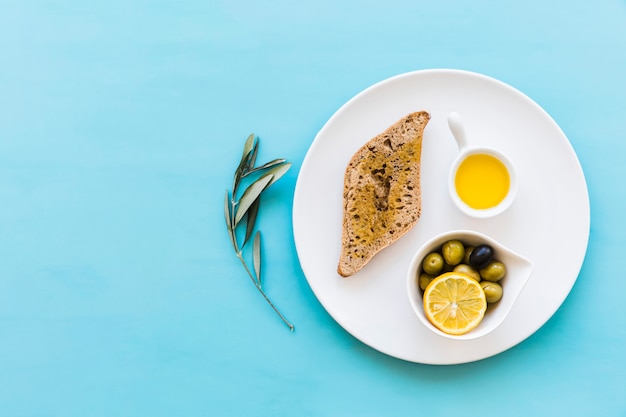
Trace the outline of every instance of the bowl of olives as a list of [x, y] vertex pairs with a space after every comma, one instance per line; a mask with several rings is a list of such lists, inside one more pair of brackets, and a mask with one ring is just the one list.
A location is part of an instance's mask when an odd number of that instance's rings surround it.
[[[466, 230], [457, 230], [443, 233], [435, 236], [423, 244], [415, 254], [410, 264], [407, 276], [407, 286], [409, 301], [418, 319], [430, 330], [443, 337], [466, 340], [482, 337], [494, 330], [504, 321], [533, 272], [534, 266], [532, 262], [504, 246], [496, 240], [482, 233]], [[477, 326], [463, 334], [452, 334], [429, 320], [425, 311], [424, 292], [441, 277], [451, 273], [473, 279], [480, 284], [479, 290], [482, 303], [486, 303], [486, 309]], [[451, 300], [453, 315], [455, 305]]]

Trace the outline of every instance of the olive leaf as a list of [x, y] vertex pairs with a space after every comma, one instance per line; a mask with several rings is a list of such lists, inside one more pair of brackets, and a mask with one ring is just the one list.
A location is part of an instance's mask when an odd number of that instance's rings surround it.
[[[292, 164], [283, 162], [270, 169], [262, 176], [248, 187], [245, 191], [239, 202], [235, 217], [235, 225], [237, 225], [252, 206], [259, 201], [259, 198], [262, 192], [281, 178], [290, 168]], [[248, 238], [245, 239], [247, 242]], [[248, 232], [247, 235], [249, 237]]]
[[235, 171], [233, 185], [233, 195], [237, 193], [241, 178], [243, 178], [251, 168], [253, 166], [256, 159], [256, 152], [258, 148], [258, 142], [255, 138], [255, 134], [250, 134], [245, 142], [242, 157], [238, 166]]
[[238, 203], [237, 209], [236, 209], [234, 225], [237, 226], [250, 207], [259, 197], [265, 188], [269, 185], [273, 178], [273, 175], [269, 174], [262, 177], [257, 180], [247, 187]]
[[272, 175], [272, 180], [268, 183], [267, 187], [271, 186], [273, 184], [277, 181], [290, 169], [291, 165], [291, 163], [283, 163], [283, 164], [276, 166], [273, 168], [267, 171], [268, 172], [264, 175]]
[[236, 241], [236, 237], [234, 228], [232, 224], [231, 203], [230, 195], [228, 191], [226, 191], [225, 199], [224, 212], [227, 228], [228, 233], [232, 244], [235, 250], [238, 251], [238, 249]]
[[243, 243], [242, 242], [242, 247], [246, 245], [247, 242], [253, 233], [260, 204], [260, 198], [257, 198], [250, 207], [247, 212], [246, 221], [246, 232]]
[[230, 204], [231, 204], [230, 200], [230, 196], [228, 191], [227, 189], [225, 196], [225, 200], [224, 213], [227, 226], [228, 230], [232, 232], [231, 217]]
[[267, 169], [280, 164], [282, 164], [287, 161], [286, 160], [281, 158], [282, 159], [276, 159], [267, 163], [266, 163], [261, 166], [254, 168], [250, 170], [242, 176], [244, 177], [257, 172]]
[[256, 163], [256, 159], [258, 154], [258, 141], [256, 141], [251, 152], [246, 165], [246, 171], [244, 175], [242, 176], [247, 176], [250, 171], [254, 170], [254, 164]]
[[242, 159], [243, 160], [245, 160], [248, 156], [254, 145], [257, 141], [255, 136], [252, 132], [247, 138], [244, 144]]
[[257, 232], [254, 239], [253, 244], [253, 264], [255, 272], [259, 286], [261, 286], [261, 245], [260, 232]]
[[[226, 191], [224, 205], [224, 215], [229, 236], [236, 254], [254, 285], [270, 306], [292, 332], [294, 327], [280, 312], [272, 302], [262, 288], [261, 273], [262, 269], [261, 246], [261, 234], [258, 230], [253, 238], [252, 257], [252, 272], [244, 258], [244, 248], [249, 240], [253, 235], [260, 208], [260, 202], [261, 194], [270, 186], [280, 179], [290, 168], [292, 164], [283, 159], [274, 159], [255, 168], [259, 146], [259, 142], [255, 135], [251, 133], [245, 141], [241, 159], [234, 173], [232, 191]], [[239, 245], [238, 228], [243, 225], [242, 221], [245, 217], [245, 232], [243, 240]], [[245, 179], [247, 184], [243, 192], [239, 194], [239, 188], [244, 186], [241, 181]]]

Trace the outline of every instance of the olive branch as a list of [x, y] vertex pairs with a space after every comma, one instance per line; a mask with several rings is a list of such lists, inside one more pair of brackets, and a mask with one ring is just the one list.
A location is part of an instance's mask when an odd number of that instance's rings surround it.
[[[254, 232], [256, 222], [259, 211], [261, 194], [282, 177], [290, 168], [292, 164], [283, 159], [275, 159], [259, 166], [255, 167], [259, 143], [258, 139], [254, 134], [250, 134], [245, 143], [241, 160], [234, 174], [232, 191], [226, 190], [224, 209], [227, 230], [236, 255], [242, 264], [249, 277], [259, 292], [282, 321], [293, 331], [295, 327], [280, 312], [265, 293], [261, 276], [261, 231]], [[252, 270], [244, 258], [244, 248], [254, 233], [252, 249]], [[242, 192], [239, 191], [244, 181], [248, 184]], [[243, 233], [243, 239], [240, 243], [239, 238]], [[237, 232], [242, 229], [241, 233]]]

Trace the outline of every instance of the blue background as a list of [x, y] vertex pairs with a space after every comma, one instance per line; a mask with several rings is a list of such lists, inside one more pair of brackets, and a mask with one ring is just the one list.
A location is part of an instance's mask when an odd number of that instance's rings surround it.
[[[490, 411], [511, 415], [626, 416], [626, 280], [623, 275], [626, 232], [624, 210], [626, 82], [626, 4], [625, 0], [500, 2], [492, 0], [412, 1], [158, 1], [0, 0], [0, 415], [9, 417], [78, 416], [285, 416], [478, 415]], [[344, 102], [368, 86], [396, 74], [427, 68], [456, 68], [484, 73], [517, 87], [546, 109], [566, 133], [579, 157], [588, 182], [591, 210], [589, 249], [580, 276], [565, 303], [543, 328], [518, 346], [489, 359], [463, 365], [433, 366], [402, 362], [367, 347], [339, 327], [317, 301], [299, 267], [291, 226], [291, 205], [299, 167], [317, 131]], [[230, 247], [223, 220], [223, 198], [248, 133], [260, 135], [260, 162], [282, 156], [293, 163], [292, 169], [264, 195], [259, 225], [263, 232], [266, 291], [297, 329], [291, 334], [254, 289]], [[559, 241], [547, 245], [558, 252]]]

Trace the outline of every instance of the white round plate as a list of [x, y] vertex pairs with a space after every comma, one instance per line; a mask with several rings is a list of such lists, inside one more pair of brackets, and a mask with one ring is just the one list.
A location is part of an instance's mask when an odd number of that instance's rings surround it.
[[[301, 266], [311, 288], [322, 305], [341, 326], [362, 342], [388, 355], [409, 361], [430, 364], [452, 364], [469, 362], [493, 356], [521, 342], [541, 327], [562, 304], [577, 279], [587, 248], [590, 223], [590, 211], [586, 182], [576, 154], [561, 129], [543, 109], [524, 94], [502, 82], [480, 74], [459, 70], [435, 69], [402, 74], [373, 85], [350, 100], [332, 116], [317, 135], [303, 162], [296, 185], [293, 209], [294, 238]], [[466, 341], [447, 339], [427, 330], [411, 310], [406, 291], [406, 275], [412, 256], [423, 243], [435, 235], [453, 229], [470, 229], [489, 235], [534, 263], [534, 272], [507, 318], [495, 331], [482, 338]], [[409, 112], [427, 110], [432, 115], [424, 133], [421, 165], [422, 215], [416, 226], [399, 240], [379, 253], [359, 273], [344, 279], [336, 273], [341, 243], [344, 170], [349, 160], [359, 147]], [[490, 219], [471, 219], [457, 210], [447, 193], [448, 172], [458, 150], [447, 125], [447, 115], [454, 111], [461, 115], [471, 145], [494, 147], [508, 157], [517, 170], [519, 188], [516, 200], [505, 213]]]

